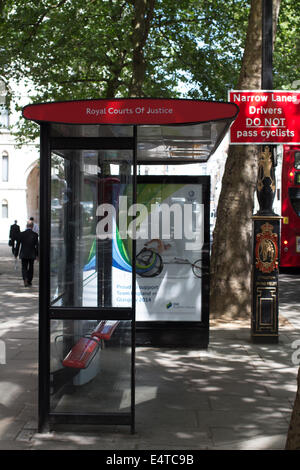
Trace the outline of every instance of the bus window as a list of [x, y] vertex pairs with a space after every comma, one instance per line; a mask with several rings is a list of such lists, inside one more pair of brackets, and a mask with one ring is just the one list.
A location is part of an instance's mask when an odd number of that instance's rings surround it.
[[289, 194], [290, 201], [294, 210], [299, 217], [300, 215], [300, 190], [297, 188], [289, 188], [288, 192]]
[[295, 169], [300, 169], [300, 152], [295, 152], [295, 161], [294, 165]]
[[299, 185], [300, 183], [300, 172], [296, 172], [295, 175], [295, 184]]

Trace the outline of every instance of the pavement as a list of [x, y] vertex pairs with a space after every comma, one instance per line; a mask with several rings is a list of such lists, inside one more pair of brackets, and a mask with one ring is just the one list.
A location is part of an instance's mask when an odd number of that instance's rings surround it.
[[136, 434], [131, 434], [128, 426], [75, 426], [42, 433], [37, 432], [38, 356], [38, 279], [35, 275], [32, 289], [23, 287], [19, 260], [16, 267], [9, 246], [0, 243], [0, 450], [128, 450], [280, 450], [284, 449], [297, 386], [296, 381], [300, 357], [295, 346], [300, 350], [300, 311], [299, 274], [280, 274], [280, 330], [279, 343], [274, 345], [252, 344], [250, 337], [250, 326], [245, 322], [211, 326], [209, 348], [205, 350], [174, 348], [150, 348], [138, 347], [136, 353]]

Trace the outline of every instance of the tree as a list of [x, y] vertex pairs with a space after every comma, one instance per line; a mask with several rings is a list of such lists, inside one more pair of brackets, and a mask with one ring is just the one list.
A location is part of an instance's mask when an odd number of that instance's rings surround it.
[[299, 59], [300, 49], [300, 17], [299, 13], [300, 7], [300, 0], [284, 0], [281, 6], [274, 52], [274, 61], [275, 65], [274, 76], [274, 89], [284, 88], [289, 89], [293, 88], [293, 82], [298, 81], [297, 86], [299, 90], [300, 86], [300, 63]]
[[[75, 85], [80, 84], [81, 95], [100, 93], [106, 96], [129, 95], [137, 82], [140, 96], [162, 93], [174, 94], [174, 85], [189, 72], [204, 83], [203, 91], [197, 92], [203, 95], [209, 87], [209, 94], [217, 94], [209, 84], [214, 70], [220, 81], [224, 81], [216, 66], [226, 71], [225, 76], [234, 70], [236, 75], [238, 70], [237, 63], [241, 57], [248, 7], [248, 0], [231, 0], [227, 2], [219, 0], [183, 0], [176, 2], [169, 0], [63, 0], [17, 1], [3, 0], [1, 31], [1, 42], [4, 48], [0, 65], [16, 79], [24, 76], [30, 78], [40, 93], [47, 90], [52, 99], [59, 96], [78, 95], [79, 90]], [[225, 92], [224, 86], [221, 94], [225, 99]], [[200, 66], [200, 73], [194, 65]]]
[[[230, 319], [250, 318], [251, 310], [252, 223], [251, 217], [253, 213], [255, 191], [258, 167], [258, 146], [252, 145], [243, 146], [237, 145], [229, 148], [222, 184], [217, 213], [217, 218], [212, 249], [211, 264], [212, 275], [211, 288], [211, 299], [210, 306], [212, 315], [219, 318]], [[261, 33], [262, 13], [262, 0], [252, 0], [246, 41], [241, 70], [236, 89], [261, 89], [261, 51], [262, 37]], [[275, 18], [277, 19], [279, 11], [280, 0], [273, 1]]]
[[[177, 88], [180, 83], [185, 85], [184, 97], [226, 99], [227, 88], [232, 86], [237, 75], [241, 58], [249, 0], [231, 0], [227, 2], [220, 0], [182, 0], [178, 3], [171, 0], [57, 0], [23, 1], [2, 0], [2, 21], [0, 25], [0, 76], [17, 81], [22, 79], [32, 84], [31, 102], [102, 97], [127, 97], [132, 96], [179, 97], [183, 93]], [[23, 126], [19, 134], [24, 134], [25, 130]]]

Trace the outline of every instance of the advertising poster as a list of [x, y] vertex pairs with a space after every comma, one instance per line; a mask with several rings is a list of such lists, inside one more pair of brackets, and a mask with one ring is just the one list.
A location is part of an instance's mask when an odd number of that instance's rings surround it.
[[[201, 253], [203, 244], [204, 224], [204, 206], [202, 202], [202, 184], [189, 184], [167, 183], [157, 183], [137, 184], [137, 197], [138, 203], [136, 208], [127, 209], [127, 213], [132, 214], [136, 211], [136, 315], [136, 321], [201, 321], [201, 280], [202, 268]], [[131, 307], [131, 271], [130, 240], [121, 234], [124, 221], [119, 220], [119, 224], [115, 226], [116, 234], [113, 240], [112, 307]], [[122, 200], [119, 206], [119, 216], [122, 215]], [[123, 213], [126, 218], [125, 205]]]

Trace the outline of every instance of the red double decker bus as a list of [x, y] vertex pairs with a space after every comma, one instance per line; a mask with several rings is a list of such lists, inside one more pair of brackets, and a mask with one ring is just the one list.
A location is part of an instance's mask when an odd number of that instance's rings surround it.
[[282, 209], [281, 214], [283, 218], [281, 225], [281, 244], [280, 267], [300, 267], [300, 145], [285, 145], [283, 149], [282, 176], [282, 188], [281, 203]]

